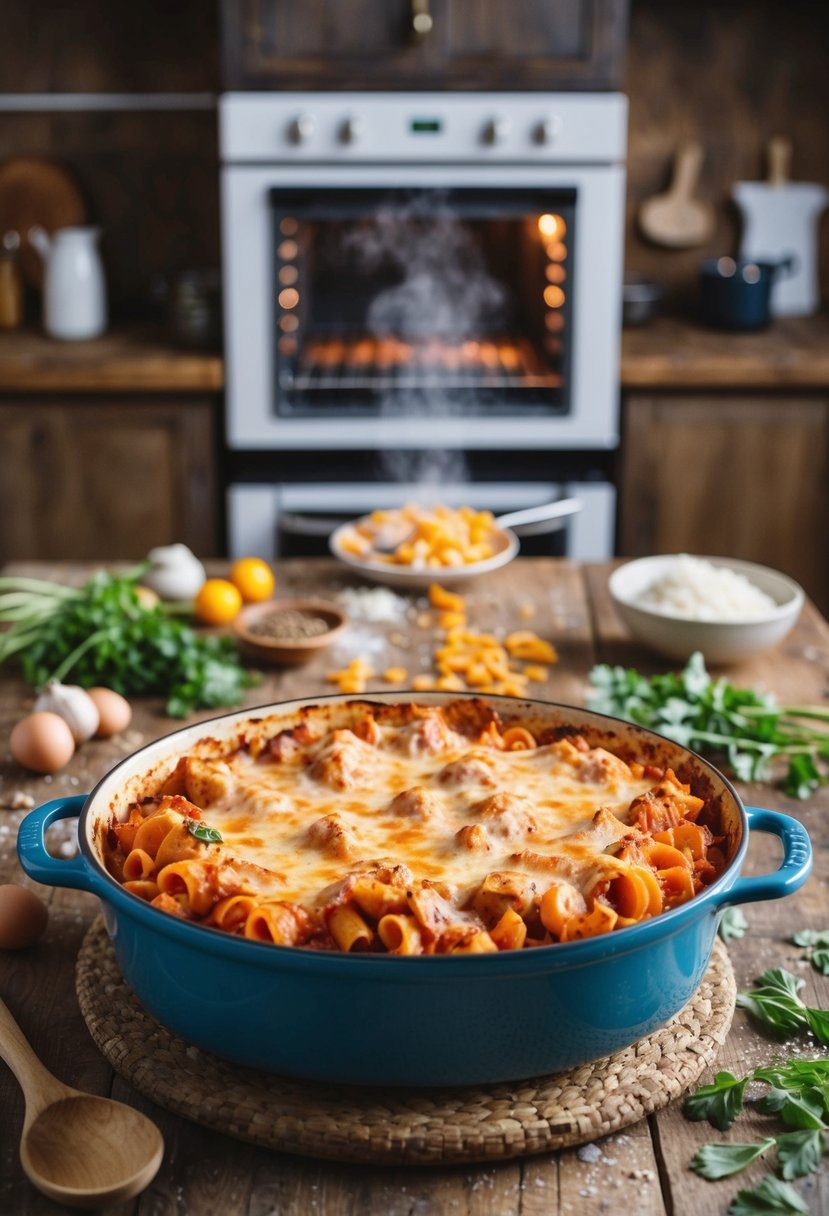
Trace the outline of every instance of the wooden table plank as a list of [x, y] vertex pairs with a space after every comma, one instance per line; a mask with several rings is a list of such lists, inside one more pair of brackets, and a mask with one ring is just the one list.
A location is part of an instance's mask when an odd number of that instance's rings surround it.
[[[711, 1185], [690, 1174], [686, 1165], [700, 1143], [723, 1138], [707, 1125], [687, 1123], [678, 1104], [596, 1144], [592, 1153], [575, 1150], [486, 1166], [375, 1169], [293, 1157], [246, 1145], [176, 1117], [151, 1103], [114, 1075], [87, 1033], [74, 996], [73, 964], [82, 937], [99, 904], [84, 893], [39, 889], [53, 908], [45, 940], [28, 952], [0, 952], [0, 989], [48, 1066], [71, 1084], [127, 1100], [156, 1119], [168, 1146], [159, 1176], [139, 1199], [113, 1210], [114, 1216], [196, 1216], [221, 1212], [223, 1216], [314, 1216], [397, 1216], [402, 1213], [514, 1216], [588, 1216], [601, 1211], [694, 1216], [723, 1212], [734, 1192], [765, 1173], [763, 1165], [738, 1178]], [[555, 643], [561, 657], [544, 684], [531, 685], [532, 696], [582, 705], [594, 661], [613, 661], [651, 672], [666, 669], [666, 663], [631, 643], [606, 596], [607, 566], [583, 567], [564, 561], [529, 558], [468, 587], [469, 624], [480, 631], [531, 628]], [[749, 933], [730, 950], [743, 987], [765, 966], [782, 965], [805, 977], [810, 998], [828, 1005], [827, 981], [801, 964], [785, 938], [799, 927], [829, 927], [827, 814], [829, 799], [825, 790], [808, 805], [795, 803], [767, 785], [743, 786], [746, 800], [800, 816], [812, 834], [818, 858], [815, 877], [790, 901], [748, 906]], [[249, 704], [332, 691], [325, 673], [364, 652], [379, 672], [399, 661], [413, 674], [428, 671], [440, 635], [433, 618], [424, 625], [425, 596], [407, 598], [393, 621], [355, 620], [342, 643], [301, 670], [270, 670], [248, 697]], [[15, 832], [26, 810], [14, 804], [88, 789], [123, 755], [180, 725], [164, 717], [159, 702], [136, 703], [134, 721], [125, 738], [85, 743], [64, 773], [49, 779], [25, 774], [5, 756], [0, 763], [0, 881], [23, 881], [14, 853]], [[726, 672], [735, 682], [760, 685], [784, 699], [822, 701], [829, 690], [829, 626], [809, 604], [795, 630], [778, 649]], [[0, 1213], [42, 1216], [58, 1210], [26, 1184], [15, 1159], [23, 1103], [9, 1071], [0, 1067]], [[292, 561], [277, 566], [278, 594], [329, 594], [366, 586], [329, 561]], [[774, 1049], [739, 1011], [720, 1063], [736, 1072], [766, 1060]], [[0, 681], [0, 730], [5, 734], [31, 703], [31, 692], [11, 673]], [[747, 872], [761, 872], [777, 865], [776, 843], [760, 835], [752, 842]], [[88, 567], [17, 566], [13, 569], [78, 582], [88, 576]], [[767, 1125], [758, 1115], [734, 1128], [733, 1139], [748, 1140]], [[829, 1203], [822, 1178], [808, 1196], [813, 1213]], [[72, 836], [69, 822], [55, 830], [64, 843]]]

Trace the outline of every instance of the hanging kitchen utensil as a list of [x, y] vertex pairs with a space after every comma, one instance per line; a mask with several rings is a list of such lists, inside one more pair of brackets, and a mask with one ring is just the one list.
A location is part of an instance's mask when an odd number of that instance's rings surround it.
[[674, 248], [686, 248], [704, 244], [712, 235], [714, 228], [714, 213], [710, 205], [694, 198], [704, 154], [702, 146], [698, 142], [690, 141], [681, 145], [676, 152], [672, 181], [667, 192], [645, 201], [639, 210], [639, 222], [642, 232], [654, 243]]
[[59, 229], [84, 225], [87, 220], [87, 206], [80, 188], [71, 174], [60, 164], [47, 158], [24, 156], [9, 159], [0, 165], [0, 232], [14, 230], [20, 234], [19, 264], [23, 280], [34, 287], [43, 282], [43, 265], [40, 257], [28, 240], [29, 229], [41, 228], [50, 234]]
[[817, 311], [820, 303], [817, 250], [818, 219], [829, 202], [829, 191], [819, 183], [790, 182], [791, 142], [783, 137], [775, 137], [769, 141], [767, 152], [767, 181], [736, 182], [731, 194], [742, 214], [743, 228], [740, 256], [742, 260], [775, 262], [792, 257], [795, 263], [791, 275], [776, 278], [771, 289], [770, 308], [773, 315], [808, 315]]

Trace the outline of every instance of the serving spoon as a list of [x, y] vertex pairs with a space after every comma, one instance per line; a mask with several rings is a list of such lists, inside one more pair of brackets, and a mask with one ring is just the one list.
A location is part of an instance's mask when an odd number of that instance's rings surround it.
[[20, 1158], [23, 1170], [33, 1185], [51, 1199], [70, 1207], [103, 1207], [130, 1199], [150, 1184], [162, 1161], [164, 1146], [160, 1131], [150, 1119], [123, 1103], [73, 1089], [56, 1079], [36, 1056], [4, 1002], [0, 998], [0, 1055], [7, 1063], [22, 1087], [25, 1101], [25, 1114], [20, 1145]]

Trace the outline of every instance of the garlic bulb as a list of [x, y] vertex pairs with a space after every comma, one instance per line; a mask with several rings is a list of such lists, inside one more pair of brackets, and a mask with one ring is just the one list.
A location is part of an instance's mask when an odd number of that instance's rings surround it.
[[146, 555], [151, 567], [140, 579], [141, 584], [157, 593], [163, 600], [188, 600], [194, 597], [206, 579], [206, 573], [203, 565], [186, 545], [178, 543], [153, 549]]
[[50, 681], [35, 703], [33, 711], [44, 711], [57, 714], [67, 723], [76, 744], [80, 744], [93, 736], [98, 729], [100, 718], [99, 711], [95, 703], [85, 690], [78, 686], [64, 685], [56, 681]]

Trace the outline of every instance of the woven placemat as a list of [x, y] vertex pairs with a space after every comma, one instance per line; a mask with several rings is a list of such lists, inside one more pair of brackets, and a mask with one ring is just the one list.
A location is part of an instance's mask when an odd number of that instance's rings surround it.
[[736, 986], [728, 954], [718, 940], [708, 969], [698, 992], [668, 1024], [624, 1050], [567, 1072], [510, 1084], [421, 1090], [364, 1088], [304, 1082], [266, 1074], [222, 1060], [190, 1044], [165, 1029], [145, 1011], [121, 975], [110, 940], [100, 917], [87, 933], [77, 961], [76, 986], [81, 1010], [93, 1038], [113, 1068], [153, 1101], [175, 1113], [239, 1139], [286, 1152], [350, 1162], [419, 1164], [492, 1161], [544, 1152], [588, 1142], [632, 1124], [682, 1094], [715, 1058], [727, 1035], [735, 1008]]

